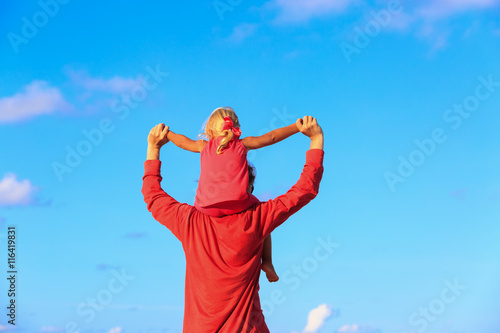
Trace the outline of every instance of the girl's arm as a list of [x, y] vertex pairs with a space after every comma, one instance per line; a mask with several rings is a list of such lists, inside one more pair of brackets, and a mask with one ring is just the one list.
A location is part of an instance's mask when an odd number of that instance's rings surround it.
[[285, 139], [294, 134], [299, 132], [298, 128], [296, 124], [291, 124], [291, 125], [284, 127], [276, 129], [265, 134], [257, 137], [246, 137], [241, 140], [247, 150], [257, 149], [276, 143]]
[[193, 152], [195, 152], [200, 153], [206, 144], [208, 142], [204, 140], [195, 140], [197, 141], [187, 138], [186, 136], [169, 131], [167, 137], [170, 141], [180, 148]]

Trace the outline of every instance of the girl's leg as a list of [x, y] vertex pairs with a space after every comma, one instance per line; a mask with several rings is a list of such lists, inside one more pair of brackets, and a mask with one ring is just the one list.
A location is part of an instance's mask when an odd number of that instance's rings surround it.
[[279, 280], [279, 278], [274, 268], [272, 261], [272, 248], [271, 235], [269, 235], [264, 241], [263, 245], [262, 262], [262, 269], [266, 274], [267, 279], [271, 282], [275, 282]]

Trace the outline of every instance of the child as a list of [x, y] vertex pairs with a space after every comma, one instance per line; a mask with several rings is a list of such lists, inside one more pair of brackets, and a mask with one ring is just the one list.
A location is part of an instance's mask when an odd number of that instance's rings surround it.
[[[201, 153], [201, 169], [199, 183], [194, 205], [199, 211], [209, 215], [218, 217], [238, 213], [259, 202], [257, 198], [251, 194], [251, 188], [253, 184], [249, 184], [249, 168], [246, 155], [249, 150], [261, 148], [273, 144], [299, 132], [296, 124], [277, 129], [258, 137], [246, 137], [240, 140], [241, 130], [237, 115], [231, 107], [224, 107], [215, 109], [204, 126], [204, 137], [209, 140], [192, 140], [182, 135], [169, 131], [167, 138], [180, 148], [190, 151]], [[272, 263], [271, 246], [271, 235], [264, 240], [262, 259], [262, 269], [271, 283], [279, 280]]]

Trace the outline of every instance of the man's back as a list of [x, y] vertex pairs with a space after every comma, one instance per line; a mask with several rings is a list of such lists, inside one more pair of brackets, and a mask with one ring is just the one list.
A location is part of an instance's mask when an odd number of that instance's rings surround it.
[[321, 129], [314, 118], [306, 116], [300, 129], [302, 133], [311, 138], [311, 149], [306, 152], [306, 163], [299, 180], [287, 193], [265, 203], [259, 203], [243, 212], [223, 217], [211, 217], [198, 211], [192, 206], [177, 202], [161, 188], [161, 163], [159, 159], [159, 149], [166, 141], [166, 132], [160, 123], [149, 133], [148, 160], [144, 163], [145, 171], [142, 190], [147, 207], [155, 219], [167, 227], [182, 243], [186, 257], [185, 305], [183, 332], [195, 333], [212, 332], [224, 332], [228, 333], [243, 332], [248, 333], [269, 332], [263, 317], [258, 294], [263, 241], [272, 231], [315, 197], [318, 193], [323, 171], [323, 135]]
[[188, 230], [184, 235], [182, 242], [186, 257], [186, 270], [184, 332], [269, 332], [264, 322], [258, 294], [261, 263], [263, 237], [258, 225], [251, 221], [258, 221], [254, 210], [219, 218], [214, 218], [194, 210], [190, 218]]
[[218, 218], [201, 213], [192, 206], [177, 202], [161, 189], [160, 160], [149, 160], [145, 162], [145, 172], [142, 192], [146, 202], [155, 219], [166, 226], [182, 243], [186, 257], [184, 332], [196, 333], [205, 332], [269, 332], [263, 318], [258, 295], [263, 240], [277, 227], [317, 195], [323, 170], [323, 150], [316, 149], [306, 152], [306, 164], [299, 180], [287, 193], [273, 200], [258, 204], [243, 212]]

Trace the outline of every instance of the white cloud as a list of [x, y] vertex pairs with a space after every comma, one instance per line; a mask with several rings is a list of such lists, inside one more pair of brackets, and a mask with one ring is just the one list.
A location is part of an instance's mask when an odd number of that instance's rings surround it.
[[[464, 38], [476, 33], [481, 29], [477, 19], [468, 28], [464, 29], [463, 26], [454, 24], [450, 21], [454, 19], [453, 15], [460, 15], [475, 10], [485, 10], [500, 6], [500, 0], [424, 0], [424, 1], [412, 3], [406, 2], [401, 2], [401, 12], [397, 14], [392, 15], [387, 30], [391, 29], [396, 30], [414, 33], [415, 36], [428, 42], [430, 47], [429, 54], [431, 55], [448, 47], [450, 40], [454, 35], [455, 30], [463, 28], [461, 33]], [[387, 9], [383, 7], [377, 8], [367, 8], [366, 11], [377, 11]]]
[[0, 331], [5, 331], [13, 329], [12, 326], [13, 325], [9, 326], [3, 325], [0, 324]]
[[356, 0], [272, 0], [266, 4], [265, 7], [270, 10], [277, 9], [279, 12], [278, 16], [275, 21], [277, 23], [289, 23], [304, 22], [314, 17], [324, 16], [329, 14], [342, 12], [352, 4], [359, 2]]
[[400, 30], [400, 31], [408, 29], [415, 22], [416, 18], [413, 16], [408, 14], [403, 11], [402, 12], [392, 15], [389, 23], [387, 28], [396, 30]]
[[33, 194], [37, 189], [33, 186], [29, 180], [18, 181], [16, 175], [12, 173], [6, 173], [1, 181], [0, 179], [0, 206], [5, 206], [28, 205], [35, 202]]
[[328, 305], [324, 304], [323, 304], [310, 311], [308, 318], [307, 324], [303, 331], [304, 333], [309, 332], [317, 332], [323, 325], [326, 319], [330, 317], [331, 315], [331, 309]]
[[[451, 16], [461, 14], [475, 10], [484, 10], [496, 7], [500, 4], [500, 0], [428, 0], [411, 9], [405, 9], [412, 18], [412, 25], [416, 27], [417, 35], [429, 41], [431, 45], [430, 53], [432, 54], [440, 50], [444, 49], [449, 45], [449, 41], [455, 28], [450, 24]], [[468, 36], [479, 30], [477, 26], [471, 29], [469, 26], [461, 35]]]
[[357, 325], [359, 324], [355, 324], [351, 325], [345, 325], [338, 329], [337, 332], [340, 333], [381, 333], [381, 330], [379, 329], [372, 328], [367, 326]]
[[[46, 81], [34, 80], [13, 96], [0, 97], [0, 123], [12, 123], [31, 119], [41, 115], [53, 114], [58, 111], [67, 111], [75, 109], [73, 105], [67, 102], [63, 96], [59, 88], [53, 87]], [[66, 72], [72, 83], [78, 89], [74, 92], [79, 95], [76, 101], [76, 108], [91, 111], [104, 109], [109, 107], [113, 98], [122, 93], [129, 93], [136, 87], [142, 86], [143, 82], [143, 78], [139, 76], [135, 79], [116, 76], [107, 79], [91, 77], [84, 71], [67, 70]], [[97, 97], [93, 96], [97, 93]]]
[[[366, 7], [367, 3], [359, 0], [271, 0], [264, 5], [264, 9], [268, 11], [279, 11], [275, 20], [276, 23], [298, 23], [305, 22], [315, 17], [328, 16], [345, 12], [353, 5], [362, 5]], [[423, 0], [425, 1], [416, 2], [414, 6], [407, 2], [401, 1], [401, 5], [406, 13], [410, 14], [409, 6], [413, 7], [413, 11], [411, 15], [414, 18], [407, 17], [410, 21], [416, 18], [435, 19], [439, 19], [456, 13], [460, 13], [472, 10], [477, 10], [486, 9], [498, 6], [500, 4], [500, 0]]]
[[64, 328], [59, 328], [51, 326], [43, 326], [40, 331], [41, 332], [63, 332], [65, 331]]
[[90, 75], [84, 70], [76, 70], [68, 68], [64, 71], [70, 80], [70, 86], [76, 98], [76, 104], [79, 110], [84, 114], [94, 114], [106, 109], [109, 109], [113, 103], [116, 103], [118, 99], [122, 101], [124, 97], [119, 97], [120, 95], [124, 96], [129, 95], [135, 91], [144, 90], [144, 78], [140, 75], [135, 78], [129, 78], [116, 75], [110, 78], [94, 77]]
[[111, 329], [107, 332], [110, 333], [118, 333], [122, 332], [122, 328], [120, 327], [116, 327]]
[[480, 22], [478, 21], [474, 21], [467, 29], [463, 34], [463, 38], [465, 39], [478, 32], [480, 28]]
[[258, 24], [257, 24], [244, 23], [237, 26], [233, 29], [233, 31], [229, 37], [227, 37], [227, 40], [233, 42], [240, 42], [249, 37], [255, 33], [259, 26]]
[[345, 325], [338, 329], [338, 332], [358, 332], [359, 330], [359, 326], [356, 324], [352, 324], [354, 325]]
[[89, 74], [84, 71], [67, 70], [67, 74], [73, 82], [75, 84], [80, 87], [84, 88], [87, 92], [91, 92], [95, 91], [100, 92], [104, 92], [116, 94], [127, 92], [129, 92], [135, 87], [142, 85], [143, 79], [139, 77], [135, 79], [116, 76], [108, 79], [98, 78], [91, 77]]
[[440, 33], [440, 34], [434, 37], [434, 40], [432, 49], [430, 51], [431, 54], [439, 50], [445, 49], [448, 45], [448, 43], [449, 33], [443, 32], [445, 33]]
[[57, 111], [63, 111], [71, 109], [71, 105], [65, 101], [59, 89], [52, 87], [45, 81], [37, 81], [35, 80], [23, 88], [23, 91], [12, 96], [0, 98], [0, 123], [8, 123], [25, 120], [44, 114], [51, 114]]
[[[427, 40], [431, 46], [430, 54], [448, 47], [452, 32], [456, 29], [456, 25], [451, 25], [449, 21], [453, 15], [468, 13], [472, 11], [491, 10], [500, 7], [500, 0], [426, 0], [415, 2], [400, 1], [402, 12], [392, 15], [390, 23], [386, 28], [387, 31], [396, 30], [415, 33], [417, 37]], [[359, 0], [269, 0], [262, 8], [267, 12], [275, 14], [274, 23], [283, 24], [296, 24], [306, 22], [317, 17], [329, 17], [347, 14], [350, 9], [357, 5], [364, 12], [369, 13], [387, 9], [387, 1], [377, 1], [375, 6], [371, 3]], [[425, 34], [429, 26], [433, 27], [434, 33]], [[498, 35], [498, 31], [492, 30], [493, 35]], [[470, 29], [469, 34], [475, 32]]]
[[493, 7], [499, 4], [500, 2], [499, 0], [430, 0], [420, 8], [419, 8], [417, 12], [420, 17], [431, 19], [437, 19], [445, 17], [456, 13], [463, 12], [470, 10], [483, 9]]
[[125, 235], [125, 237], [130, 238], [132, 238], [137, 239], [146, 237], [148, 234], [144, 232], [133, 231]]

